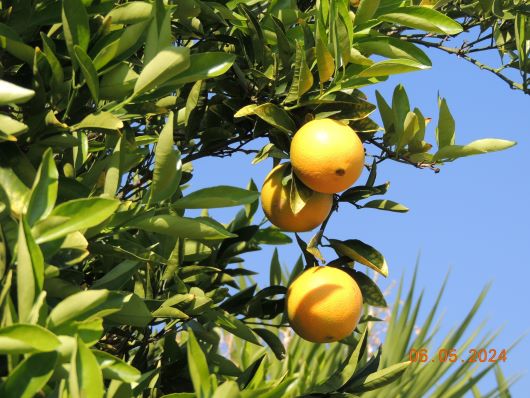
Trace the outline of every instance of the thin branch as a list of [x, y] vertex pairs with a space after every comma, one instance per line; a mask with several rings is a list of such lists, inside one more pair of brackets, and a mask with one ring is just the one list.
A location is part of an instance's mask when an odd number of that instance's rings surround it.
[[408, 164], [420, 169], [430, 169], [436, 173], [440, 173], [440, 169], [437, 167], [435, 167], [435, 163], [414, 162], [404, 156], [402, 156], [395, 152], [391, 150], [373, 138], [369, 138], [367, 141], [378, 148], [389, 158], [400, 163]]
[[522, 90], [526, 94], [530, 94], [530, 91], [526, 89], [520, 84], [510, 79], [504, 75], [497, 69], [483, 63], [474, 58], [467, 55], [465, 50], [456, 48], [446, 47], [438, 43], [431, 42], [424, 40], [403, 36], [402, 39], [411, 42], [422, 45], [427, 47], [434, 48], [446, 52], [446, 53], [455, 55], [473, 64], [481, 69], [488, 71], [494, 74], [508, 84], [510, 88], [514, 89], [518, 89]]

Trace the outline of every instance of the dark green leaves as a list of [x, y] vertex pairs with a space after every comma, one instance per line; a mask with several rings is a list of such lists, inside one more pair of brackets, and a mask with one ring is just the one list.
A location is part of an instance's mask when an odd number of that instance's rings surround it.
[[87, 51], [90, 38], [90, 30], [89, 26], [88, 15], [82, 0], [66, 0], [62, 2], [62, 22], [64, 35], [67, 47], [71, 57], [75, 58], [74, 47], [77, 44], [82, 50]]
[[175, 193], [179, 186], [182, 170], [182, 165], [180, 159], [180, 152], [174, 148], [173, 134], [174, 122], [174, 117], [172, 111], [168, 117], [167, 121], [159, 136], [155, 152], [155, 164], [149, 200], [150, 203], [155, 203], [169, 198]]
[[420, 30], [422, 30], [433, 33], [453, 35], [462, 32], [462, 28], [460, 24], [443, 14], [433, 9], [424, 7], [401, 7], [393, 12], [377, 16], [379, 20], [395, 23]]
[[36, 353], [28, 357], [18, 364], [18, 365], [9, 375], [5, 381], [0, 387], [0, 395], [7, 398], [32, 398], [39, 394], [54, 372], [55, 366], [58, 356], [57, 352], [47, 352], [43, 353]]
[[235, 236], [219, 224], [208, 219], [204, 218], [191, 219], [174, 215], [157, 215], [159, 216], [148, 217], [132, 221], [127, 225], [132, 228], [137, 228], [166, 235], [170, 235], [176, 237], [183, 237], [191, 239], [223, 239]]
[[78, 45], [74, 45], [74, 53], [81, 70], [93, 99], [96, 104], [99, 100], [99, 83], [96, 70], [94, 66], [90, 57], [86, 53], [84, 49]]
[[408, 362], [399, 363], [370, 374], [366, 377], [359, 380], [349, 386], [348, 391], [354, 393], [360, 393], [366, 391], [371, 391], [389, 384], [398, 379], [407, 369], [411, 363], [409, 360]]
[[300, 41], [296, 41], [296, 49], [294, 70], [294, 74], [288, 94], [284, 101], [286, 103], [298, 101], [303, 94], [310, 90], [313, 84], [313, 76], [307, 64], [304, 45]]
[[269, 124], [278, 129], [288, 133], [294, 133], [297, 127], [289, 115], [283, 108], [271, 103], [267, 103], [260, 105], [249, 105], [239, 110], [234, 116], [237, 118], [252, 115], [256, 115]]
[[408, 212], [409, 209], [405, 206], [396, 202], [389, 200], [373, 200], [363, 205], [363, 208], [372, 208], [376, 209], [389, 211], [394, 212], [399, 212], [401, 213]]
[[388, 267], [385, 259], [382, 254], [372, 247], [358, 240], [352, 240], [342, 241], [331, 239], [330, 243], [333, 248], [339, 255], [348, 257], [351, 259], [369, 267], [378, 272], [384, 276], [388, 276]]
[[217, 208], [237, 206], [245, 204], [249, 204], [254, 202], [258, 199], [259, 193], [236, 187], [226, 186], [218, 186], [216, 187], [206, 188], [191, 193], [175, 202], [174, 206], [179, 209], [189, 208], [187, 209]]
[[349, 272], [358, 284], [362, 294], [363, 299], [363, 303], [373, 306], [380, 307], [388, 307], [384, 296], [375, 282], [369, 277], [363, 273], [358, 271], [349, 271]]

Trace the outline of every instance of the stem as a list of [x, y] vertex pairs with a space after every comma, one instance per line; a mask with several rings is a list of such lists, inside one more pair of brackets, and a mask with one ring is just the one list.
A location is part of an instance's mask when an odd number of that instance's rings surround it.
[[387, 157], [392, 159], [400, 163], [408, 164], [420, 169], [424, 169], [428, 168], [432, 170], [436, 173], [440, 172], [439, 168], [435, 167], [435, 163], [422, 163], [414, 162], [407, 158], [399, 155], [399, 154], [389, 149], [385, 146], [374, 139], [370, 137], [367, 141], [375, 146], [385, 153]]
[[485, 70], [495, 75], [508, 84], [510, 88], [514, 89], [518, 89], [522, 90], [526, 94], [530, 94], [530, 91], [524, 87], [520, 84], [510, 79], [504, 75], [497, 69], [483, 63], [474, 58], [466, 54], [471, 51], [467, 51], [462, 48], [461, 49], [442, 46], [441, 43], [435, 43], [424, 40], [414, 38], [406, 36], [403, 36], [402, 39], [410, 42], [422, 45], [428, 47], [437, 49], [447, 53], [455, 55], [473, 64], [481, 69]]

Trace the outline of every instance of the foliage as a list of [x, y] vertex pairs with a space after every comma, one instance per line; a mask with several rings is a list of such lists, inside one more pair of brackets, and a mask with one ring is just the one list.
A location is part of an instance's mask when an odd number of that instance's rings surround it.
[[[287, 159], [291, 136], [308, 119], [326, 117], [343, 120], [359, 133], [372, 160], [366, 184], [349, 189], [336, 198], [335, 209], [347, 201], [356, 207], [405, 212], [407, 208], [390, 200], [364, 200], [387, 193], [388, 184], [376, 185], [377, 164], [387, 159], [438, 172], [441, 164], [461, 157], [506, 149], [514, 142], [488, 138], [464, 145], [456, 144], [455, 124], [446, 101], [440, 98], [435, 143], [426, 141], [427, 120], [418, 108], [411, 108], [405, 89], [398, 85], [391, 100], [376, 96], [383, 127], [369, 117], [376, 108], [359, 89], [382, 82], [390, 75], [427, 69], [432, 63], [419, 45], [442, 47], [431, 40], [452, 38], [469, 29], [493, 30], [494, 48], [511, 59], [504, 67], [519, 69], [523, 83], [511, 85], [527, 92], [528, 46], [527, 2], [489, 1], [472, 2], [368, 0], [276, 1], [142, 1], [40, 0], [1, 3], [0, 8], [0, 328], [1, 396], [18, 397], [32, 395], [106, 397], [178, 395], [174, 396], [241, 396], [282, 396], [295, 389], [293, 380], [281, 374], [269, 385], [252, 382], [262, 367], [247, 357], [237, 367], [217, 352], [220, 328], [253, 346], [269, 346], [279, 359], [285, 355], [281, 340], [260, 322], [281, 317], [287, 281], [282, 279], [277, 256], [272, 258], [270, 287], [246, 286], [242, 255], [268, 244], [291, 243], [291, 237], [254, 219], [258, 206], [256, 185], [252, 180], [247, 188], [220, 186], [187, 193], [187, 184], [193, 177], [192, 162], [207, 156], [228, 156], [235, 152], [256, 153], [254, 161]], [[385, 299], [370, 277], [352, 268], [356, 261], [386, 276], [388, 267], [382, 253], [358, 239], [331, 239], [327, 240], [338, 256], [328, 264], [348, 269], [361, 285], [366, 304], [384, 307]], [[317, 264], [328, 219], [308, 244], [296, 236], [308, 267]], [[200, 217], [187, 217], [186, 210], [243, 206], [231, 222], [224, 226], [204, 212]], [[389, 372], [383, 378], [389, 383], [414, 367], [383, 358]], [[382, 389], [373, 361], [363, 382]], [[357, 334], [335, 350], [342, 352], [364, 338]], [[268, 140], [263, 149], [247, 147], [258, 137]], [[322, 394], [343, 397], [334, 384]], [[477, 41], [458, 53], [466, 59]], [[338, 357], [328, 354], [330, 370]], [[305, 266], [299, 261], [290, 278]], [[300, 200], [305, 188], [293, 192]], [[367, 385], [356, 383], [358, 393]]]

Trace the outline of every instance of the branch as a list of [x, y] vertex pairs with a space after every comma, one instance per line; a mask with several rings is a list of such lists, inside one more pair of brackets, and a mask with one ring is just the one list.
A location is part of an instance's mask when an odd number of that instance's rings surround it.
[[383, 151], [386, 156], [391, 159], [400, 163], [408, 164], [420, 169], [430, 169], [436, 173], [440, 172], [439, 168], [434, 166], [437, 163], [430, 163], [414, 162], [404, 156], [401, 156], [397, 153], [391, 150], [385, 146], [374, 139], [370, 138], [366, 141], [375, 146]]
[[422, 45], [428, 47], [437, 49], [446, 52], [446, 53], [455, 55], [473, 64], [481, 69], [488, 71], [494, 74], [508, 84], [511, 89], [518, 89], [522, 91], [526, 94], [530, 94], [530, 91], [522, 86], [522, 85], [510, 79], [501, 73], [499, 71], [503, 69], [497, 69], [483, 63], [474, 58], [467, 55], [467, 51], [463, 48], [456, 48], [446, 47], [441, 44], [406, 36], [402, 36], [403, 40]]

